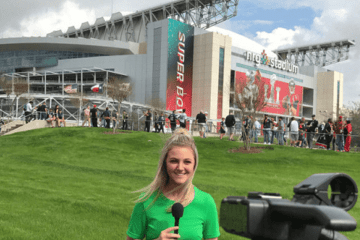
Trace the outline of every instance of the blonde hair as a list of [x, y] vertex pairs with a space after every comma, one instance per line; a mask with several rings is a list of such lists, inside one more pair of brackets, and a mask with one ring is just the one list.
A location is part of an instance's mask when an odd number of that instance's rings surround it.
[[[191, 203], [192, 199], [190, 198], [193, 188], [192, 181], [194, 177], [198, 164], [198, 154], [197, 149], [195, 143], [193, 139], [189, 134], [186, 129], [181, 128], [176, 130], [172, 136], [166, 141], [165, 145], [162, 150], [158, 165], [157, 173], [153, 181], [147, 186], [139, 190], [133, 192], [131, 193], [141, 192], [145, 192], [144, 196], [133, 202], [137, 203], [140, 202], [144, 202], [149, 199], [152, 194], [158, 190], [157, 194], [152, 202], [145, 210], [155, 203], [161, 194], [164, 188], [169, 182], [169, 176], [167, 172], [166, 165], [166, 160], [169, 152], [173, 147], [180, 146], [185, 147], [189, 147], [193, 150], [195, 163], [193, 175], [184, 183], [169, 191], [168, 194], [170, 194], [180, 189], [182, 189], [180, 194], [178, 198], [175, 202], [179, 202], [185, 207]], [[166, 212], [171, 212], [172, 205], [167, 207]]]

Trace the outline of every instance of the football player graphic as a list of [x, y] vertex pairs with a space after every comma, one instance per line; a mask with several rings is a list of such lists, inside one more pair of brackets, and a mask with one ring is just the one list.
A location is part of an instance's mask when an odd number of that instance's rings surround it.
[[282, 105], [285, 109], [285, 113], [284, 114], [292, 116], [298, 116], [300, 108], [300, 100], [298, 95], [296, 94], [295, 93], [295, 83], [293, 79], [291, 79], [289, 83], [289, 95], [284, 97], [282, 101]]
[[258, 96], [259, 92], [259, 88], [256, 84], [255, 79], [260, 82], [261, 78], [261, 74], [259, 70], [256, 71], [246, 72], [246, 80], [247, 84], [244, 88], [242, 92], [243, 93], [238, 94], [241, 103], [244, 103], [250, 111], [254, 109], [254, 103]]

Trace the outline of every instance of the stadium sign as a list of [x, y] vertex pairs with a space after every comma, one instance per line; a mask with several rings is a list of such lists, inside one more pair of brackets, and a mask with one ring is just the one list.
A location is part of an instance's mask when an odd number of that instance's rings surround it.
[[255, 54], [251, 52], [246, 52], [246, 60], [256, 62], [257, 64], [261, 64], [266, 65], [273, 68], [277, 69], [294, 73], [298, 73], [299, 69], [299, 67], [295, 65], [290, 63], [287, 61], [283, 61], [275, 59], [270, 59], [265, 52], [265, 50], [260, 54]]

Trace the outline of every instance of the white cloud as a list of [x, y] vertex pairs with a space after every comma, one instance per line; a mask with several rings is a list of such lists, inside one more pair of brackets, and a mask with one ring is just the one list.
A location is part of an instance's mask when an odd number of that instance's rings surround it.
[[27, 36], [25, 37], [36, 36], [46, 36], [46, 34], [52, 32], [52, 31], [61, 29], [64, 32], [66, 32], [68, 27], [75, 26], [75, 28], [79, 28], [82, 23], [88, 21], [95, 21], [95, 9], [85, 8], [80, 9], [78, 4], [71, 1], [67, 0], [61, 7], [59, 11], [57, 12], [53, 10], [49, 11], [42, 15], [38, 16], [30, 16], [20, 22], [21, 30], [7, 29], [3, 34], [3, 38]]
[[[314, 18], [312, 26], [308, 29], [296, 26], [292, 29], [276, 28], [271, 33], [263, 32], [257, 32], [254, 40], [273, 50], [277, 49], [307, 45], [317, 43], [335, 41], [348, 39], [358, 41], [360, 38], [360, 16], [358, 13], [358, 9], [360, 9], [360, 1], [331, 1], [326, 5], [322, 1], [323, 10], [319, 17]], [[327, 68], [336, 71], [342, 72], [344, 75], [344, 104], [350, 101], [360, 101], [360, 98], [357, 89], [360, 89], [360, 69], [357, 64], [360, 60], [360, 45], [357, 45], [350, 49], [350, 58], [348, 61], [328, 66]], [[341, 2], [345, 3], [339, 7]]]

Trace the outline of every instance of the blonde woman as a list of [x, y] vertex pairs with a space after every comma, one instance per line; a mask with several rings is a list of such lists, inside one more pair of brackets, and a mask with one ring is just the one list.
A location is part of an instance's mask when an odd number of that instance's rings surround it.
[[84, 116], [85, 118], [82, 124], [82, 127], [84, 127], [84, 125], [87, 121], [88, 123], [88, 127], [91, 127], [90, 120], [90, 107], [88, 104], [88, 106], [84, 111]]
[[[207, 240], [217, 240], [220, 234], [218, 219], [218, 215], [215, 202], [211, 195], [202, 191], [194, 186], [192, 182], [199, 162], [197, 149], [194, 141], [185, 129], [182, 128], [177, 130], [166, 143], [163, 149], [158, 165], [157, 173], [152, 183], [146, 187], [134, 192], [142, 192], [133, 210], [128, 227], [126, 240], [141, 239], [154, 239], [158, 240], [173, 239], [183, 239], [200, 240], [203, 238]], [[184, 207], [184, 212], [179, 222], [179, 227], [174, 227], [175, 220], [171, 212], [171, 207], [175, 202], [180, 202]], [[178, 234], [170, 233], [178, 228]]]

